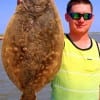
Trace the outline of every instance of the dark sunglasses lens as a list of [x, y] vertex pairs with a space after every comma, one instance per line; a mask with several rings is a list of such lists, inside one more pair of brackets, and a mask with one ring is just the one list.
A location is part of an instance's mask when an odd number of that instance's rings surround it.
[[70, 13], [70, 15], [72, 19], [76, 19], [77, 20], [81, 18], [79, 17], [81, 17], [79, 13]]
[[84, 20], [88, 20], [92, 18], [92, 14], [87, 13], [83, 15], [84, 19]]

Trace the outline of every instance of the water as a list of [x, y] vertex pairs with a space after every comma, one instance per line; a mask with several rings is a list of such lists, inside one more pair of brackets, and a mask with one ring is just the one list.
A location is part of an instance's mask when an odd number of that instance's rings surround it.
[[[1, 59], [1, 55], [0, 57], [0, 100], [19, 100], [20, 98], [21, 93], [9, 79], [3, 67], [3, 65]], [[45, 88], [44, 88], [39, 92], [37, 96], [37, 100], [50, 100], [50, 94], [51, 90], [50, 85], [49, 83], [46, 87], [45, 85]], [[96, 39], [96, 40], [100, 42], [100, 34], [92, 34], [90, 35]], [[0, 48], [2, 46], [2, 42], [0, 39]]]

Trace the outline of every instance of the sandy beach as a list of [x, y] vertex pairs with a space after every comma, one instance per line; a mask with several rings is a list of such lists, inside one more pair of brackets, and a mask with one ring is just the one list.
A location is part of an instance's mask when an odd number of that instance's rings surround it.
[[[1, 48], [0, 51], [0, 100], [19, 100], [21, 93], [9, 79], [3, 67], [3, 66], [1, 58]], [[50, 100], [50, 93], [51, 91], [50, 84], [49, 84], [43, 88], [38, 94], [37, 96], [37, 100]], [[100, 42], [100, 34], [95, 33], [90, 35], [96, 39], [96, 40]], [[0, 47], [2, 47], [2, 40], [0, 40]]]

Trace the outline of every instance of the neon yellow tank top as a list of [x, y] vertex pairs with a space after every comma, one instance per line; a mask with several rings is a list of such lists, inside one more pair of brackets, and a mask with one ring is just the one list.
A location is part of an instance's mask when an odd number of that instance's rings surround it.
[[66, 38], [65, 36], [65, 46], [63, 52], [62, 62], [61, 67], [59, 71], [55, 77], [51, 84], [52, 90], [52, 100], [100, 100], [99, 98], [100, 92], [99, 88], [100, 84], [100, 58], [98, 46], [96, 42], [92, 38], [91, 43], [91, 47], [87, 49], [80, 49], [75, 46], [68, 37]]

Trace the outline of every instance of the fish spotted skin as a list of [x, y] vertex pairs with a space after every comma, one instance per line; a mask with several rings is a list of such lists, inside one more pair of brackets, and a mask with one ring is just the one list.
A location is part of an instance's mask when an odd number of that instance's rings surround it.
[[21, 100], [35, 100], [36, 98], [35, 93], [42, 89], [46, 84], [50, 82], [58, 71], [60, 67], [62, 55], [62, 53], [64, 45], [64, 34], [60, 18], [57, 10], [53, 0], [23, 0], [23, 2], [18, 5], [15, 12], [11, 18], [9, 23], [5, 32], [2, 48], [2, 58], [3, 64], [8, 76], [13, 82], [23, 93]]

